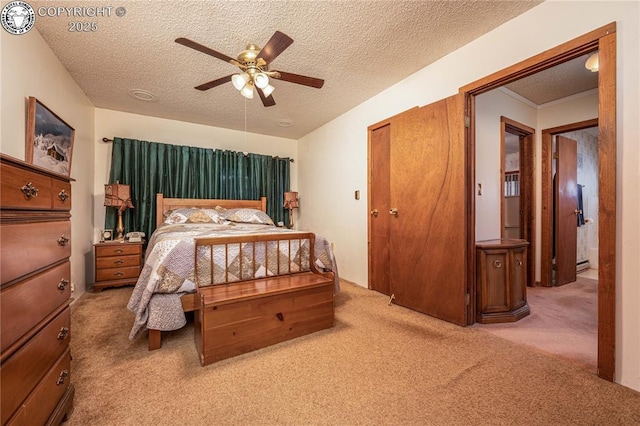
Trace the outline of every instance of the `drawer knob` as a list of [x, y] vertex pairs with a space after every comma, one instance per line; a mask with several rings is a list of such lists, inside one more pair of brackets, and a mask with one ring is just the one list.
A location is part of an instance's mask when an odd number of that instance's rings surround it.
[[59, 385], [64, 384], [65, 381], [69, 374], [68, 370], [65, 370], [61, 371], [58, 379], [57, 380], [56, 385]]
[[124, 275], [125, 274], [121, 271], [119, 271], [114, 274], [116, 277], [120, 277]]
[[493, 267], [497, 269], [501, 268], [502, 266], [502, 262], [500, 260], [497, 260], [493, 261]]
[[60, 291], [64, 291], [69, 284], [69, 280], [62, 278], [60, 282], [58, 283], [57, 287]]
[[31, 182], [29, 182], [21, 188], [21, 190], [28, 200], [29, 199], [37, 197], [38, 193], [38, 189], [36, 187], [35, 188]]
[[63, 189], [58, 193], [58, 197], [63, 203], [68, 199], [70, 195]]
[[516, 259], [516, 264], [518, 267], [522, 266], [523, 263], [521, 259]]
[[114, 261], [114, 264], [118, 265], [122, 265], [124, 262], [124, 261], [119, 259], [119, 260]]
[[69, 240], [70, 239], [66, 238], [64, 234], [57, 240], [57, 241], [59, 245], [64, 247], [65, 246], [68, 244]]
[[276, 312], [276, 316], [279, 321], [284, 321], [284, 316], [282, 312], [278, 312], [277, 314]]
[[122, 249], [117, 249], [113, 251], [115, 252], [113, 253], [120, 254], [124, 252], [124, 250]]
[[60, 331], [57, 336], [57, 340], [63, 340], [68, 336], [69, 332], [69, 328], [65, 327], [61, 327]]

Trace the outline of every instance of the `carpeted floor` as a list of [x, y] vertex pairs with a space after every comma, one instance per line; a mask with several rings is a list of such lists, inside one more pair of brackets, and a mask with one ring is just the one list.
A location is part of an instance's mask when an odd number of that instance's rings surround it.
[[593, 373], [597, 373], [597, 335], [598, 331], [597, 314], [597, 280], [585, 278], [579, 275], [576, 282], [557, 287], [527, 287], [527, 298], [530, 309], [530, 315], [514, 323], [490, 324], [473, 324], [474, 327], [514, 342], [538, 349], [552, 355], [574, 362]]
[[127, 338], [134, 317], [125, 307], [132, 288], [113, 289], [84, 295], [72, 306], [72, 381], [76, 387], [75, 410], [68, 425], [321, 425], [640, 425], [640, 393], [600, 379], [579, 366], [512, 343], [476, 329], [458, 327], [394, 305], [387, 306], [387, 296], [344, 282], [336, 300], [336, 319], [334, 328], [203, 367], [199, 365], [193, 340], [192, 323], [177, 332], [165, 333], [161, 350], [148, 352], [146, 338], [131, 342]]

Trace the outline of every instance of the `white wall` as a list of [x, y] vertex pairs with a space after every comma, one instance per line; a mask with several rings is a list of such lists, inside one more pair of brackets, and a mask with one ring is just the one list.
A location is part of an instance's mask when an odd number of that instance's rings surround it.
[[94, 223], [93, 237], [95, 241], [99, 241], [99, 231], [104, 228], [105, 209], [104, 204], [104, 187], [109, 177], [112, 144], [102, 142], [103, 137], [110, 139], [114, 137], [129, 138], [153, 142], [245, 152], [292, 158], [296, 160], [291, 165], [291, 187], [294, 191], [297, 185], [297, 144], [296, 140], [244, 132], [208, 126], [103, 109], [95, 109], [95, 146]]
[[[640, 206], [637, 186], [640, 181], [640, 148], [638, 78], [640, 74], [638, 50], [640, 3], [604, 1], [559, 1], [549, 0], [427, 67], [301, 139], [299, 149], [299, 192], [307, 199], [308, 207], [300, 217], [299, 227], [312, 229], [333, 241], [341, 276], [362, 286], [367, 284], [367, 126], [417, 105], [425, 105], [456, 93], [463, 86], [609, 23], [617, 21], [617, 33], [618, 195], [617, 264], [616, 381], [640, 391], [640, 315], [636, 307], [640, 297], [640, 288], [637, 284], [640, 271], [640, 227], [637, 217]], [[361, 201], [353, 201], [353, 192], [360, 188], [362, 195]]]
[[36, 30], [32, 29], [28, 34], [16, 36], [1, 30], [1, 62], [0, 67], [2, 75], [1, 86], [1, 130], [0, 149], [2, 153], [24, 160], [25, 156], [27, 103], [28, 97], [32, 96], [38, 99], [75, 129], [75, 136], [70, 175], [76, 180], [72, 184], [72, 231], [71, 280], [75, 287], [73, 297], [77, 298], [84, 292], [85, 286], [93, 281], [93, 241], [91, 237], [93, 210], [91, 195], [93, 189], [94, 137], [94, 107], [52, 52]]

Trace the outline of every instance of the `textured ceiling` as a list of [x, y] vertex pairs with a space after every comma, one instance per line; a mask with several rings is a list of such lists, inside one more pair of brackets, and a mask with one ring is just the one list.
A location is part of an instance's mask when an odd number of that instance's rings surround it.
[[518, 80], [505, 86], [508, 89], [527, 99], [537, 105], [541, 105], [562, 98], [591, 90], [598, 87], [598, 72], [592, 72], [585, 67], [585, 63], [590, 55], [590, 53], [532, 75], [526, 78]]
[[[116, 3], [97, 1], [29, 1], [36, 11], [41, 7], [78, 6], [90, 14], [88, 7], [111, 7], [109, 16], [67, 16], [67, 12], [53, 13], [53, 9], [39, 9], [55, 16], [36, 16], [36, 27], [53, 51], [96, 107], [203, 124], [238, 130], [245, 130], [251, 132], [297, 139], [472, 40], [537, 5], [540, 1], [415, 1], [394, 0], [274, 1], [121, 1]], [[258, 97], [247, 101], [228, 83], [204, 92], [193, 89], [198, 85], [236, 72], [237, 67], [174, 42], [177, 37], [186, 37], [234, 58], [251, 42], [263, 46], [276, 30], [289, 35], [295, 42], [270, 64], [273, 69], [324, 79], [324, 88], [316, 89], [277, 80], [273, 83], [276, 106], [265, 108]], [[157, 96], [154, 102], [139, 101], [128, 94], [133, 89], [148, 91]], [[96, 23], [95, 31], [79, 32], [69, 30], [79, 21]], [[279, 127], [278, 120], [292, 120], [293, 127]], [[123, 16], [115, 16], [118, 5], [127, 10]]]

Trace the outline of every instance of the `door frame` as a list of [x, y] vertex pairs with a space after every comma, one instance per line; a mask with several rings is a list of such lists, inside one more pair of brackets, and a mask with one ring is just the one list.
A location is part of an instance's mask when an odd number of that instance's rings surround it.
[[[475, 97], [481, 94], [522, 78], [591, 52], [599, 51], [598, 100], [599, 138], [598, 154], [599, 158], [598, 172], [599, 186], [599, 215], [598, 322], [598, 376], [613, 382], [615, 372], [616, 288], [616, 82], [616, 23], [613, 22], [460, 88], [465, 98], [465, 121], [468, 125], [465, 130], [465, 143], [468, 148], [467, 164], [469, 172], [466, 184], [468, 224], [467, 233], [468, 277], [476, 277], [476, 262], [473, 253], [475, 245], [475, 199], [474, 195], [475, 181]], [[472, 285], [471, 297], [475, 300], [475, 281]], [[542, 210], [551, 208], [542, 204]]]
[[[500, 125], [501, 129], [501, 171], [502, 181], [501, 188], [504, 188], [505, 178], [505, 172], [502, 166], [504, 164], [505, 134], [509, 133], [519, 137], [520, 167], [520, 208], [521, 212], [520, 223], [521, 228], [520, 237], [529, 241], [527, 253], [527, 286], [533, 286], [535, 282], [535, 255], [536, 251], [535, 202], [535, 129], [501, 115]], [[501, 198], [501, 232], [504, 232], [504, 194]]]
[[[553, 136], [564, 133], [598, 126], [598, 118], [542, 130], [542, 136], [541, 147], [542, 151], [541, 164], [541, 204], [544, 206], [553, 206], [553, 173], [552, 169], [553, 155]], [[552, 273], [553, 229], [553, 209], [549, 208], [543, 208], [541, 216], [541, 274], [540, 285], [546, 287], [553, 287]]]

